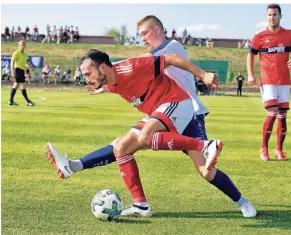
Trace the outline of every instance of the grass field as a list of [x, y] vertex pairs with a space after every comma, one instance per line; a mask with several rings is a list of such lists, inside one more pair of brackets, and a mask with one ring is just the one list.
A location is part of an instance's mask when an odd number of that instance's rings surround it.
[[[7, 103], [9, 95], [9, 87], [2, 87], [2, 235], [32, 235], [49, 235], [134, 234], [167, 234], [222, 234], [226, 235], [241, 234], [291, 234], [291, 170], [291, 161], [283, 162], [274, 161], [262, 162], [259, 158], [262, 122], [265, 116], [259, 96], [246, 97], [216, 96], [200, 97], [210, 110], [207, 120], [208, 136], [222, 139], [225, 145], [217, 166], [231, 177], [246, 198], [250, 199], [259, 212], [257, 218], [246, 219], [238, 212], [235, 204], [223, 194], [202, 179], [194, 169], [189, 159], [180, 152], [154, 152], [150, 150], [139, 152], [135, 155], [140, 168], [140, 173], [149, 202], [153, 208], [155, 216], [151, 219], [135, 218], [124, 218], [118, 223], [105, 223], [94, 218], [90, 210], [90, 201], [98, 190], [109, 188], [119, 192], [125, 203], [130, 203], [130, 198], [115, 163], [107, 166], [81, 172], [66, 180], [59, 179], [54, 169], [45, 157], [45, 143], [50, 142], [56, 145], [62, 153], [67, 153], [71, 158], [75, 159], [108, 144], [114, 138], [122, 135], [143, 116], [117, 96], [106, 94], [98, 96], [89, 96], [84, 89], [62, 88], [28, 88], [28, 95], [38, 105], [34, 107], [27, 107], [19, 90], [14, 100], [21, 105], [17, 107], [9, 107]], [[291, 139], [289, 133], [284, 144], [291, 159]], [[269, 145], [273, 151], [275, 145], [275, 128]], [[287, 123], [291, 126], [290, 116]]]

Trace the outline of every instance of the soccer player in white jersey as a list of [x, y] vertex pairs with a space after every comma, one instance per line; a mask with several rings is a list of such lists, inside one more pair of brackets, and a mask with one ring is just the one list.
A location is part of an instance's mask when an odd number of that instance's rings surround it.
[[[142, 128], [144, 123], [149, 119], [146, 117], [135, 126], [122, 138], [115, 141], [110, 145], [89, 154], [78, 160], [70, 160], [61, 155], [51, 144], [47, 144], [48, 155], [58, 172], [61, 178], [68, 178], [74, 173], [81, 170], [91, 168], [108, 164], [115, 161], [115, 156], [126, 156], [126, 147], [133, 142], [132, 139], [136, 138]], [[145, 44], [148, 48], [150, 52], [147, 56], [154, 55], [170, 54], [174, 53], [188, 59], [188, 54], [184, 47], [178, 42], [174, 40], [166, 40], [162, 23], [156, 16], [147, 16], [140, 20], [137, 25], [140, 35]], [[216, 187], [237, 203], [244, 217], [252, 217], [256, 216], [256, 211], [249, 201], [244, 198], [226, 174], [214, 168], [210, 170], [205, 168], [205, 158], [199, 153], [195, 151], [188, 151], [187, 153], [191, 158], [196, 168], [203, 178]], [[169, 66], [166, 72], [169, 77], [176, 81], [179, 86], [188, 93], [192, 100], [195, 112], [193, 119], [189, 124], [182, 134], [186, 136], [193, 137], [199, 139], [207, 139], [204, 122], [204, 117], [208, 112], [207, 108], [200, 101], [195, 92], [195, 85], [193, 75], [183, 70]], [[152, 216], [152, 209], [145, 200], [144, 202], [135, 203], [123, 211], [121, 215], [127, 215]], [[106, 87], [102, 87], [91, 94], [98, 94], [107, 91]], [[214, 75], [210, 73], [204, 75], [210, 77]], [[141, 184], [138, 190], [143, 190]], [[179, 79], [182, 75], [184, 77]]]

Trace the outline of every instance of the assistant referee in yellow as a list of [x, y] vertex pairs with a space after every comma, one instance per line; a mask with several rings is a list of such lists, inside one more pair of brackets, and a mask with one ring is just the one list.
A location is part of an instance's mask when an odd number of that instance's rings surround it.
[[28, 54], [24, 51], [25, 49], [25, 41], [21, 40], [18, 43], [18, 50], [15, 51], [12, 56], [11, 61], [11, 77], [15, 79], [10, 95], [10, 101], [7, 103], [10, 105], [19, 105], [14, 102], [14, 97], [18, 88], [20, 87], [21, 89], [22, 94], [27, 102], [27, 106], [33, 106], [35, 105], [27, 96], [26, 88], [25, 83], [25, 64], [27, 64], [30, 68], [34, 70], [29, 60]]

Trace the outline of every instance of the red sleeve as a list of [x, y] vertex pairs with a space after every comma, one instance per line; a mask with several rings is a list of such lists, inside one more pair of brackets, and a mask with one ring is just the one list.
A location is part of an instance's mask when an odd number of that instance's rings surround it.
[[254, 54], [258, 54], [261, 48], [260, 47], [260, 39], [259, 34], [256, 34], [253, 38], [251, 44], [250, 48], [249, 46], [249, 51]]
[[136, 71], [137, 75], [138, 76], [142, 79], [143, 77], [147, 77], [147, 79], [152, 80], [156, 78], [160, 75], [164, 73], [164, 66], [165, 60], [164, 56], [152, 56], [148, 57], [143, 57], [131, 59], [134, 65], [134, 71]]

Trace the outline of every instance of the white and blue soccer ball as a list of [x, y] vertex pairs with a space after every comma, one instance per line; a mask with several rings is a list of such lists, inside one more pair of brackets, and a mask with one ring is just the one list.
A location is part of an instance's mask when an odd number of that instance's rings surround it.
[[92, 212], [96, 218], [97, 218], [104, 221], [112, 221], [118, 218], [122, 210], [123, 206], [123, 202], [119, 194], [111, 190], [106, 189], [98, 192], [93, 198], [91, 204], [91, 208]]

